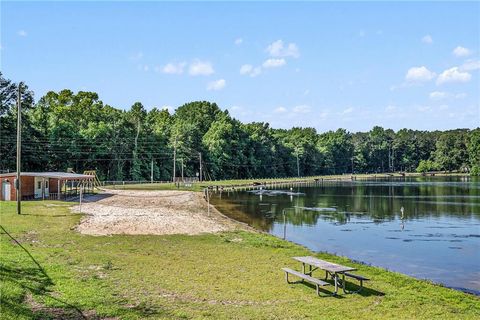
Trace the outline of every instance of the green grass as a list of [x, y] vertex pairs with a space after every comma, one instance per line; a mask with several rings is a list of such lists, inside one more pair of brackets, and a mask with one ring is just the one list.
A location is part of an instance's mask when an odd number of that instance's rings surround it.
[[177, 235], [165, 236], [132, 236], [124, 235], [96, 237], [78, 234], [73, 228], [78, 222], [81, 216], [71, 214], [67, 203], [47, 201], [43, 202], [23, 202], [23, 216], [15, 215], [15, 202], [1, 202], [0, 225], [1, 319], [78, 318], [78, 310], [93, 317], [117, 317], [123, 319], [201, 319], [205, 318], [224, 319], [299, 319], [303, 318], [326, 319], [384, 319], [388, 318], [405, 319], [421, 318], [426, 319], [480, 318], [480, 298], [381, 269], [353, 263], [347, 259], [327, 254], [317, 254], [321, 258], [359, 268], [358, 273], [372, 278], [363, 294], [343, 295], [339, 297], [316, 297], [314, 288], [300, 284], [286, 285], [280, 267], [299, 267], [290, 257], [311, 254], [307, 249], [265, 234], [249, 232], [235, 232], [194, 236]]

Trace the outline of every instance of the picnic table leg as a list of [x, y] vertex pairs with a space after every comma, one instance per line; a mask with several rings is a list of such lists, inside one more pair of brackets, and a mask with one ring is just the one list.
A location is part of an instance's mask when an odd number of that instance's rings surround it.
[[347, 292], [346, 287], [345, 275], [346, 274], [342, 273], [342, 282], [343, 282], [342, 286], [343, 292], [346, 294], [350, 292]]
[[334, 295], [336, 295], [338, 291], [338, 276], [335, 272], [334, 274], [334, 280], [335, 288]]

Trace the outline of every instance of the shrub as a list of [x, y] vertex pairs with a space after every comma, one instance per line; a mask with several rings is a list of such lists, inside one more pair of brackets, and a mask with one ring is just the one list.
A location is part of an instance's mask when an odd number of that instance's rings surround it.
[[421, 173], [423, 173], [431, 171], [438, 170], [438, 166], [437, 165], [434, 161], [428, 160], [421, 160], [417, 168], [416, 167], [416, 172]]

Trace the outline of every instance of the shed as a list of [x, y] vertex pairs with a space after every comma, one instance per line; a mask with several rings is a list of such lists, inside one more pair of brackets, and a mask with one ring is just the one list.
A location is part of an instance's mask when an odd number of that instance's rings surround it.
[[[20, 176], [21, 182], [21, 192], [22, 200], [45, 199], [60, 200], [68, 197], [78, 195], [81, 186], [85, 192], [93, 192], [94, 188], [94, 180], [95, 176], [65, 172], [21, 172]], [[1, 189], [0, 196], [0, 201], [17, 200], [17, 194], [15, 186], [17, 175], [15, 172], [0, 174], [0, 185]]]

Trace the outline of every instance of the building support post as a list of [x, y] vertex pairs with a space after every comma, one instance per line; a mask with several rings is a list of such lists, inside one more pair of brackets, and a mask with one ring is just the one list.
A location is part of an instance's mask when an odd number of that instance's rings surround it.
[[61, 191], [60, 187], [61, 188], [60, 178], [59, 180], [58, 178], [57, 183], [57, 200], [60, 200]]

